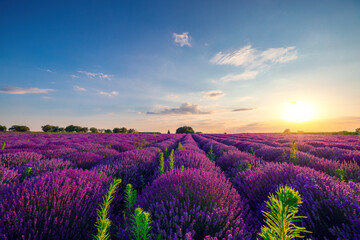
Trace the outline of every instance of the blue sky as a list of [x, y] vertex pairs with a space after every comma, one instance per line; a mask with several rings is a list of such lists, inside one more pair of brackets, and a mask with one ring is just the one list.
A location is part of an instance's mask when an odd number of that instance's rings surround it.
[[[125, 126], [143, 131], [174, 131], [178, 126], [189, 125], [202, 132], [243, 132], [280, 131], [287, 127], [297, 130], [321, 131], [352, 130], [360, 123], [360, 27], [360, 1], [258, 1], [0, 1], [0, 123], [9, 127], [14, 124], [26, 124], [33, 130], [40, 130], [41, 125], [50, 124], [62, 126], [73, 124], [91, 127], [110, 128]], [[295, 124], [281, 120], [282, 109], [284, 102], [308, 101], [318, 110], [315, 119], [307, 123]]]

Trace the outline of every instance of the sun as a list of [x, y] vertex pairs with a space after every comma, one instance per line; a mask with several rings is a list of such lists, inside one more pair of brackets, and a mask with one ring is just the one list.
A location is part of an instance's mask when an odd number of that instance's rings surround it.
[[283, 114], [282, 119], [291, 122], [299, 123], [307, 121], [314, 119], [316, 113], [316, 109], [315, 108], [312, 104], [308, 102], [304, 102], [300, 101], [301, 102], [295, 102], [285, 103], [284, 106]]

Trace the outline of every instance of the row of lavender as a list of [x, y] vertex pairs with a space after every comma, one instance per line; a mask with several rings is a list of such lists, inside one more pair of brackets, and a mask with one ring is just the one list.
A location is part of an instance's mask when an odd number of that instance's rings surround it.
[[[265, 210], [264, 202], [269, 194], [274, 192], [281, 185], [290, 185], [301, 193], [304, 203], [299, 212], [308, 218], [300, 223], [313, 233], [308, 235], [314, 239], [359, 239], [360, 186], [356, 183], [341, 181], [307, 167], [302, 167], [287, 163], [277, 163], [240, 151], [237, 145], [242, 142], [237, 135], [154, 135], [90, 134], [62, 134], [16, 135], [0, 135], [1, 141], [7, 141], [5, 149], [0, 151], [2, 167], [0, 167], [0, 213], [0, 237], [7, 239], [89, 239], [95, 230], [96, 208], [113, 178], [122, 178], [122, 183], [112, 205], [111, 218], [115, 227], [111, 233], [119, 239], [131, 239], [131, 225], [124, 206], [124, 192], [127, 184], [131, 183], [140, 195], [136, 205], [151, 213], [151, 239], [250, 239], [256, 237], [263, 220], [261, 210]], [[39, 154], [38, 158], [24, 158], [24, 160], [8, 161], [9, 155], [21, 154], [25, 155]], [[159, 169], [159, 151], [163, 152], [166, 158], [164, 175]], [[62, 150], [68, 148], [73, 150], [68, 152]], [[120, 144], [129, 148], [119, 148]], [[171, 148], [176, 150], [171, 154]], [[171, 158], [174, 163], [171, 168]]]
[[[86, 134], [1, 134], [3, 144], [0, 154], [0, 239], [89, 239], [94, 232], [97, 208], [112, 179], [116, 177], [121, 177], [125, 185], [134, 178], [141, 179], [141, 186], [145, 185], [152, 179], [151, 172], [157, 163], [157, 152], [172, 148], [182, 136], [178, 135], [160, 135]], [[118, 195], [118, 203], [114, 208], [114, 214], [120, 215], [123, 203], [122, 194]], [[113, 164], [110, 168], [106, 168], [113, 158], [120, 164]], [[104, 171], [97, 171], [100, 167]], [[110, 170], [105, 174], [105, 170]]]
[[[130, 222], [125, 213], [124, 190], [129, 182], [140, 194], [138, 205], [152, 214], [152, 226], [151, 239], [205, 239], [228, 238], [243, 239], [250, 238], [252, 234], [245, 219], [247, 211], [244, 202], [222, 173], [197, 145], [191, 136], [173, 135], [160, 142], [149, 144], [137, 150], [129, 150], [116, 154], [109, 154], [100, 158], [95, 156], [101, 150], [114, 151], [108, 141], [104, 141], [101, 149], [98, 145], [100, 141], [92, 139], [90, 144], [87, 140], [95, 135], [85, 136], [73, 135], [75, 143], [58, 144], [53, 135], [50, 142], [36, 139], [36, 141], [28, 140], [33, 147], [25, 146], [22, 140], [15, 139], [16, 144], [7, 138], [9, 148], [2, 149], [1, 168], [2, 181], [0, 203], [0, 229], [1, 237], [7, 239], [81, 239], [90, 238], [94, 233], [94, 226], [97, 206], [111, 181], [117, 177], [123, 180], [112, 205], [111, 218], [117, 228], [113, 229], [113, 235], [120, 239], [131, 239]], [[52, 147], [51, 151], [70, 148], [75, 151], [51, 158], [45, 157], [42, 152], [50, 150], [44, 146], [63, 146], [58, 148]], [[165, 173], [161, 175], [159, 171], [159, 150], [167, 155]], [[179, 149], [172, 153], [174, 160], [173, 170], [170, 169], [171, 150], [177, 146], [179, 141]], [[9, 178], [9, 171], [19, 178]], [[77, 145], [77, 140], [85, 143]], [[40, 138], [36, 135], [29, 137]], [[17, 158], [22, 154], [22, 159]]]
[[[299, 138], [305, 138], [305, 137], [282, 135], [254, 135], [207, 135], [207, 137], [227, 145], [232, 146], [244, 152], [250, 152], [268, 162], [286, 162], [301, 166], [306, 166], [326, 173], [332, 176], [336, 176], [342, 180], [350, 180], [356, 182], [360, 182], [360, 150], [342, 150], [350, 152], [352, 157], [344, 158], [339, 157], [339, 159], [333, 158], [318, 157], [311, 153], [316, 152], [320, 152], [326, 147], [309, 147], [311, 144], [307, 144], [308, 148], [306, 153], [304, 150], [305, 141], [303, 139], [299, 141]], [[344, 145], [346, 137], [350, 137], [347, 140], [353, 148], [358, 146], [360, 142], [358, 136], [342, 136], [343, 139], [340, 145]], [[291, 159], [291, 145], [294, 140], [298, 150], [296, 153], [296, 158]], [[306, 136], [307, 142], [316, 142], [313, 140], [309, 140], [310, 136]], [[324, 143], [326, 139], [334, 136], [323, 136]], [[332, 147], [332, 151], [336, 151], [340, 148]], [[263, 139], [264, 144], [259, 142], [258, 138]], [[270, 138], [273, 138], [272, 146], [268, 145], [271, 143]], [[316, 134], [313, 138], [320, 138]], [[329, 143], [329, 145], [333, 145], [334, 143]], [[281, 145], [277, 144], [282, 141]], [[331, 147], [327, 147], [328, 150]]]
[[[254, 150], [254, 155], [239, 150], [242, 143], [248, 146], [250, 152], [250, 146], [255, 147], [257, 144], [251, 144], [237, 140], [237, 136], [213, 135], [195, 135], [194, 137], [204, 151], [209, 152], [212, 150], [217, 159], [216, 163], [224, 172], [241, 195], [246, 198], [249, 204], [251, 211], [258, 223], [262, 223], [262, 216], [261, 211], [264, 211], [266, 207], [264, 202], [269, 194], [274, 192], [279, 186], [288, 185], [299, 191], [303, 199], [303, 205], [300, 209], [300, 214], [308, 218], [299, 223], [313, 233], [307, 235], [313, 239], [360, 239], [360, 184], [350, 181], [342, 181], [323, 172], [315, 170], [315, 166], [326, 166], [326, 159], [317, 159], [317, 165], [306, 166], [305, 162], [302, 167], [295, 165], [291, 162], [278, 162], [274, 157], [271, 161], [271, 149], [266, 145]], [[357, 171], [353, 174], [359, 177], [359, 171], [357, 167]], [[264, 153], [264, 148], [269, 150], [268, 155]], [[258, 154], [261, 150], [263, 154]], [[253, 155], [261, 156], [260, 158]]]

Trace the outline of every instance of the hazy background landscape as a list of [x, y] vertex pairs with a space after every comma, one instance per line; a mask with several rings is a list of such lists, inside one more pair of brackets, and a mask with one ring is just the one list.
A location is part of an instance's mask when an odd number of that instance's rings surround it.
[[[29, 126], [31, 130], [39, 130], [46, 124], [65, 126], [72, 124], [83, 126], [110, 129], [123, 126], [143, 131], [173, 132], [178, 126], [189, 125], [198, 131], [213, 133], [266, 132], [281, 132], [286, 128], [296, 131], [353, 131], [359, 127], [360, 113], [360, 56], [360, 1], [149, 1], [124, 1], [114, 2], [88, 1], [63, 1], [56, 3], [45, 1], [0, 1], [0, 124], [9, 127], [14, 124]], [[314, 111], [310, 120], [299, 123], [284, 120], [284, 105], [298, 102], [308, 102]]]

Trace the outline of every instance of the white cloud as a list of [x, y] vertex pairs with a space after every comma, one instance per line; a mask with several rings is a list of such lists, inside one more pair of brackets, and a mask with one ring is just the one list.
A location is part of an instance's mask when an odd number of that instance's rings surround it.
[[50, 73], [54, 72], [52, 70], [48, 69], [47, 69], [45, 71]]
[[187, 102], [182, 104], [177, 108], [167, 108], [162, 110], [158, 112], [147, 112], [147, 114], [151, 114], [170, 115], [182, 115], [201, 114], [211, 114], [214, 112], [210, 111], [201, 111], [198, 105], [192, 104]]
[[265, 64], [278, 63], [283, 63], [291, 61], [297, 59], [297, 52], [295, 47], [280, 48], [270, 48], [263, 52], [258, 50], [254, 48], [253, 49], [251, 45], [247, 45], [237, 50], [226, 53], [220, 52], [215, 55], [209, 62], [220, 65], [227, 65], [242, 66], [248, 69], [252, 69], [257, 68]]
[[0, 89], [0, 93], [15, 94], [20, 94], [37, 93], [48, 93], [52, 91], [56, 91], [53, 89], [47, 89], [33, 88], [29, 88], [11, 87], [3, 87]]
[[71, 75], [72, 78], [81, 78], [79, 76], [75, 75]]
[[117, 91], [107, 92], [102, 91], [98, 91], [98, 94], [110, 97], [115, 96], [119, 94]]
[[236, 81], [245, 80], [249, 80], [253, 79], [257, 76], [258, 72], [259, 71], [250, 71], [248, 70], [240, 74], [230, 74], [223, 76], [220, 80], [225, 82]]
[[216, 90], [213, 91], [203, 92], [201, 92], [205, 95], [202, 97], [207, 98], [215, 99], [221, 97], [225, 95], [222, 91]]
[[285, 48], [270, 48], [264, 51], [260, 51], [254, 48], [250, 44], [237, 50], [226, 52], [228, 53], [218, 52], [209, 62], [219, 65], [225, 65], [242, 66], [245, 71], [240, 74], [229, 74], [221, 78], [221, 80], [226, 82], [231, 81], [245, 80], [249, 80], [255, 78], [259, 72], [265, 68], [278, 63], [284, 63], [292, 61], [298, 58], [296, 49], [293, 46]]
[[191, 36], [187, 35], [190, 33], [186, 32], [183, 32], [185, 33], [179, 34], [173, 33], [174, 40], [175, 44], [176, 44], [182, 47], [186, 45], [187, 46], [191, 47], [192, 46], [190, 42], [191, 38]]
[[77, 91], [88, 91], [86, 89], [78, 86], [74, 86], [73, 89]]
[[111, 79], [113, 75], [110, 75], [102, 73], [94, 73], [80, 70], [77, 72], [84, 74], [90, 78], [97, 78], [111, 80]]

